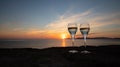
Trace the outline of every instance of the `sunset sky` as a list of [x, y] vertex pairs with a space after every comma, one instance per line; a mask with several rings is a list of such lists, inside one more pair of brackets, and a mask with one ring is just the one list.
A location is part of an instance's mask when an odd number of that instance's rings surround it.
[[[78, 27], [80, 23], [89, 22], [91, 27], [89, 34], [89, 37], [107, 37], [116, 38], [114, 37], [120, 38], [120, 0], [0, 0], [0, 39], [39, 39], [58, 38], [65, 38], [70, 36], [68, 31], [67, 28], [67, 24], [70, 23], [77, 23], [78, 25]], [[76, 37], [80, 37], [82, 36], [79, 30], [78, 29]], [[61, 37], [64, 36], [66, 37]]]

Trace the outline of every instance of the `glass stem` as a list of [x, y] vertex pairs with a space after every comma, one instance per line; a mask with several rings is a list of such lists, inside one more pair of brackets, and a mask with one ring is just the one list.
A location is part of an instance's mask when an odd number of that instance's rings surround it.
[[86, 40], [87, 35], [84, 35], [84, 46], [86, 51], [86, 43], [87, 45]]
[[72, 46], [74, 46], [74, 41], [75, 35], [71, 35], [72, 41]]

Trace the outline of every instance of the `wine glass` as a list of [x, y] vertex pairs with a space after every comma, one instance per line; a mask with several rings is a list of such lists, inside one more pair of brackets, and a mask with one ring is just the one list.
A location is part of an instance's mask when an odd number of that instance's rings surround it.
[[[75, 23], [69, 23], [68, 26], [68, 30], [71, 36], [72, 42], [72, 46], [74, 46], [75, 35], [77, 31], [77, 24]], [[77, 53], [79, 51], [75, 50], [71, 50], [68, 52], [73, 53]]]
[[80, 52], [86, 54], [89, 53], [90, 53], [90, 52], [86, 50], [86, 44], [87, 46], [86, 39], [88, 34], [90, 30], [90, 26], [89, 23], [84, 23], [80, 24], [80, 31], [83, 36], [84, 40], [84, 44], [85, 50]]

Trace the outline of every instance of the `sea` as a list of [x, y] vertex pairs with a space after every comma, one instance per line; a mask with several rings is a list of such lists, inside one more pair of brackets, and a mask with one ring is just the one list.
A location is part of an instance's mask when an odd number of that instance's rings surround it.
[[[35, 48], [40, 49], [53, 47], [77, 47], [84, 46], [84, 40], [82, 39], [75, 39], [75, 43], [74, 46], [72, 45], [71, 40], [72, 39], [32, 39], [28, 40], [0, 40], [0, 48]], [[87, 39], [87, 46], [97, 46], [112, 45], [120, 45], [120, 39]]]

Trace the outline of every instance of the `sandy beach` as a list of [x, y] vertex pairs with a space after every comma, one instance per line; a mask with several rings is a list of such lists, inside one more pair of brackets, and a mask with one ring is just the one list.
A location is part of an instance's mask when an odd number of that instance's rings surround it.
[[[119, 67], [120, 65], [120, 46], [118, 45], [112, 45], [110, 46], [101, 46], [97, 47], [93, 46], [87, 46], [87, 50], [91, 51], [91, 53], [87, 54], [81, 54], [80, 52], [85, 49], [84, 48], [83, 46], [81, 47], [54, 47], [42, 49], [23, 48], [13, 48], [15, 49], [1, 48], [0, 51], [0, 67], [104, 67], [102, 66], [107, 67]], [[75, 49], [79, 51], [78, 53], [69, 53], [68, 51], [72, 49]]]

